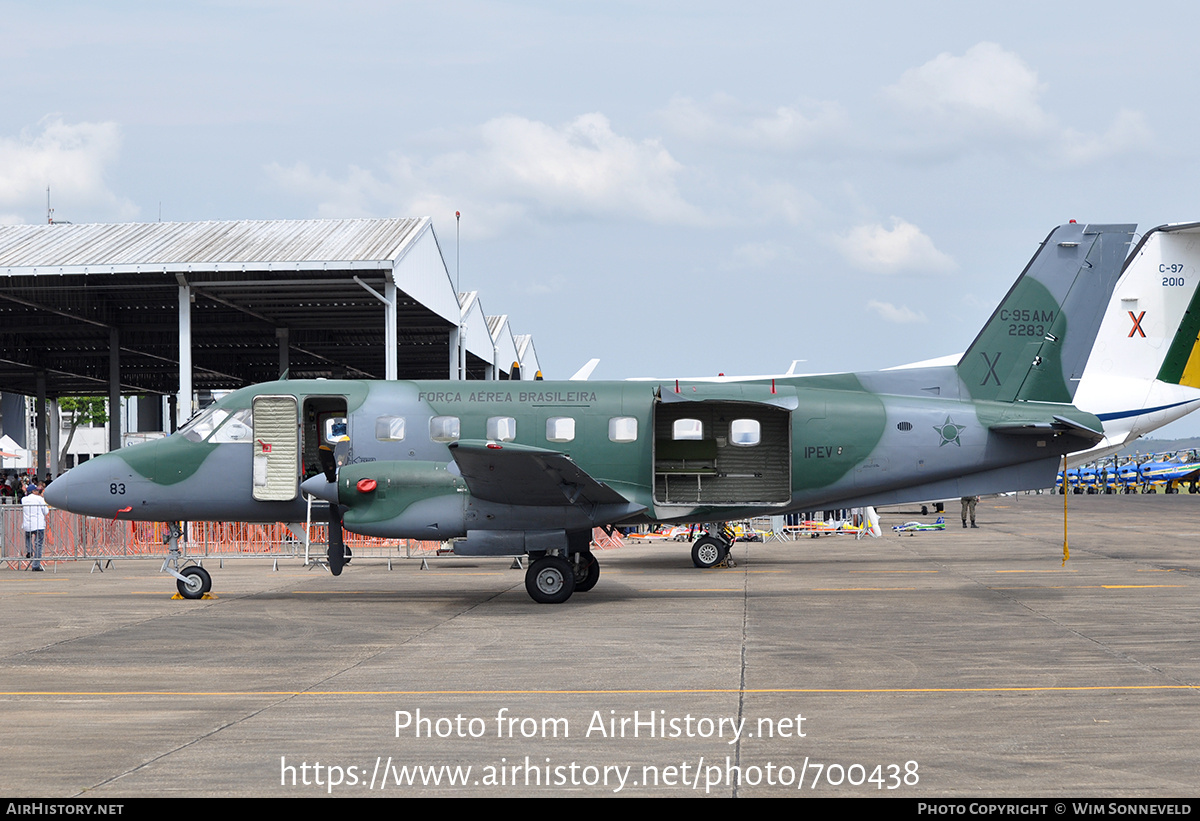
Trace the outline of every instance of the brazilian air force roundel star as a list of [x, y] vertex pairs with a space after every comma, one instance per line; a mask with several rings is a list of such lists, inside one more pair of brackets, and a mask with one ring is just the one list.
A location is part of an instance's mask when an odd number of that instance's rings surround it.
[[933, 426], [933, 429], [938, 432], [941, 437], [939, 447], [952, 443], [961, 448], [961, 443], [959, 438], [961, 433], [966, 430], [966, 426], [954, 424], [951, 418], [948, 415], [943, 425], [939, 426]]

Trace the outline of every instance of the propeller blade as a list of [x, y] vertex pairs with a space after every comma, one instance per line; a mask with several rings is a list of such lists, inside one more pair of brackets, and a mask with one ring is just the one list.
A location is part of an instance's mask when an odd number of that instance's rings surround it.
[[334, 453], [332, 448], [325, 444], [321, 444], [318, 450], [318, 458], [320, 466], [328, 482], [333, 483], [337, 482], [337, 467]]
[[337, 504], [329, 504], [329, 522], [328, 526], [329, 534], [327, 557], [331, 573], [335, 576], [340, 576], [345, 563], [345, 549], [344, 545], [340, 509]]

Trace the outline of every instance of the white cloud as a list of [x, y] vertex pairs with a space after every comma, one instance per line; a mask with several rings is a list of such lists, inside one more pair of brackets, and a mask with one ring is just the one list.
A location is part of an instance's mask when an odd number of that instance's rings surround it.
[[849, 131], [846, 112], [836, 102], [808, 101], [795, 105], [782, 105], [766, 110], [746, 105], [727, 95], [719, 94], [702, 103], [688, 97], [676, 96], [660, 113], [660, 117], [671, 130], [682, 136], [696, 141], [736, 145], [774, 151], [790, 151], [808, 148]]
[[339, 179], [299, 164], [287, 168], [274, 163], [266, 170], [281, 187], [317, 199], [319, 213], [392, 214], [436, 214], [470, 210], [473, 230], [492, 236], [515, 220], [569, 216], [631, 217], [659, 224], [701, 224], [706, 220], [701, 210], [684, 199], [677, 186], [684, 169], [657, 140], [633, 140], [615, 133], [606, 116], [591, 112], [558, 127], [516, 116], [494, 118], [465, 136], [471, 147], [448, 151], [424, 161], [404, 155], [393, 155], [379, 174], [353, 166]]
[[3, 215], [4, 222], [25, 222], [31, 216], [40, 214], [49, 185], [57, 218], [72, 220], [85, 212], [110, 220], [126, 220], [135, 217], [138, 209], [131, 202], [112, 193], [105, 179], [106, 171], [118, 158], [121, 140], [118, 126], [113, 122], [67, 124], [56, 118], [43, 121], [41, 134], [22, 133], [16, 137], [0, 137], [0, 208], [16, 212]]
[[1066, 127], [1042, 105], [1041, 99], [1047, 87], [1034, 70], [1016, 54], [988, 41], [970, 47], [961, 57], [944, 52], [923, 65], [905, 71], [897, 83], [884, 89], [883, 95], [917, 139], [911, 149], [961, 152], [981, 148], [1035, 150], [1055, 160], [1077, 163], [1091, 162], [1148, 145], [1152, 135], [1140, 112], [1124, 110], [1118, 113], [1112, 125], [1101, 135], [1081, 133]]
[[289, 168], [274, 164], [267, 166], [267, 172], [281, 188], [289, 192], [316, 197], [320, 202], [318, 213], [323, 217], [360, 218], [374, 215], [373, 204], [388, 197], [390, 193], [388, 186], [378, 181], [370, 172], [355, 166], [350, 166], [344, 179], [336, 179], [323, 172], [314, 172], [306, 163], [299, 163]]
[[886, 321], [900, 324], [923, 323], [928, 320], [923, 312], [914, 311], [906, 306], [896, 306], [890, 303], [872, 300], [867, 303], [867, 309], [877, 314]]
[[906, 271], [943, 273], [952, 270], [956, 267], [952, 258], [936, 248], [931, 240], [917, 226], [892, 216], [892, 229], [888, 229], [878, 223], [858, 226], [844, 234], [834, 238], [834, 244], [846, 259], [854, 266], [864, 271], [887, 274]]
[[1066, 159], [1080, 164], [1095, 161], [1120, 153], [1140, 149], [1150, 144], [1152, 135], [1143, 115], [1139, 112], [1123, 109], [1118, 114], [1114, 122], [1102, 136], [1083, 134], [1070, 129], [1065, 130], [1062, 135], [1062, 150]]
[[969, 48], [961, 58], [944, 52], [922, 66], [907, 70], [896, 84], [884, 90], [885, 96], [910, 115], [933, 120], [940, 130], [948, 127], [968, 132], [1001, 130], [1011, 135], [1026, 136], [1040, 135], [1052, 127], [1052, 122], [1037, 100], [1045, 87], [1038, 81], [1037, 74], [1016, 55], [993, 43], [983, 42]]

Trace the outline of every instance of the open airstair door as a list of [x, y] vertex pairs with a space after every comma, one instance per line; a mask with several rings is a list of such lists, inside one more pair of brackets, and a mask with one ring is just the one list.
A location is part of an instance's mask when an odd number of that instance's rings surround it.
[[299, 427], [297, 399], [293, 396], [261, 395], [253, 400], [254, 449], [253, 464], [253, 499], [261, 501], [287, 501], [297, 498], [299, 483]]
[[791, 410], [797, 404], [794, 391], [776, 393], [769, 385], [704, 385], [678, 390], [664, 385], [654, 406], [654, 458], [655, 504], [690, 506], [786, 505], [791, 499]]

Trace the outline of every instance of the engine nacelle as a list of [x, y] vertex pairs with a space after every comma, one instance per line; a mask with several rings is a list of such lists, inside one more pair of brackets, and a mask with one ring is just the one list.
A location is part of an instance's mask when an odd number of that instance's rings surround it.
[[466, 535], [464, 513], [467, 490], [462, 478], [449, 472], [446, 464], [425, 461], [407, 462], [378, 461], [346, 465], [338, 471], [337, 500], [344, 508], [343, 525], [347, 530], [364, 535], [441, 541]]

